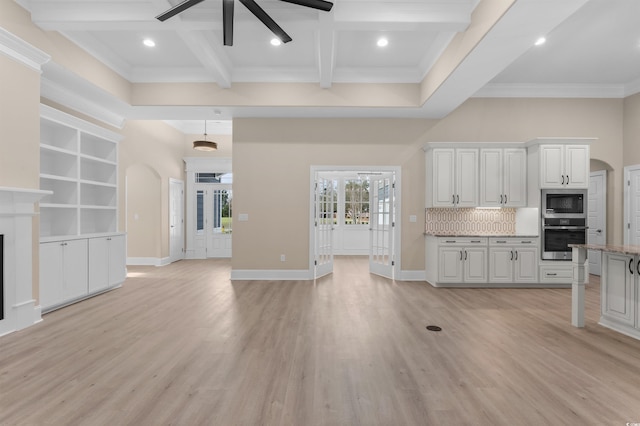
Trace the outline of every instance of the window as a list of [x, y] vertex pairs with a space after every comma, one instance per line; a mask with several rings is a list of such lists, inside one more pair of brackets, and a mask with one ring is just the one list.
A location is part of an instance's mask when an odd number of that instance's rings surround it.
[[196, 193], [196, 234], [202, 234], [204, 231], [204, 191], [198, 190]]
[[221, 233], [231, 233], [232, 229], [232, 190], [213, 190], [213, 224], [214, 232]]
[[232, 183], [232, 173], [212, 173], [209, 172], [205, 173], [195, 173], [195, 183]]
[[369, 182], [367, 178], [363, 179], [359, 178], [345, 180], [344, 193], [345, 202], [344, 205], [344, 221], [345, 225], [369, 225]]

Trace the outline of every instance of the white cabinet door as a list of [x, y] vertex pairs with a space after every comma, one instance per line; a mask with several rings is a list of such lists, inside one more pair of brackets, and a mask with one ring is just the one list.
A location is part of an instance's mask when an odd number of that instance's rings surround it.
[[566, 181], [565, 186], [572, 188], [588, 188], [589, 186], [590, 171], [589, 160], [590, 162], [589, 146], [577, 145], [567, 145], [565, 148], [565, 173]]
[[514, 256], [512, 247], [491, 247], [489, 250], [489, 282], [506, 283], [513, 283], [513, 258]]
[[487, 247], [466, 247], [464, 250], [464, 257], [463, 261], [464, 267], [464, 283], [487, 283]]
[[513, 246], [514, 254], [514, 282], [519, 283], [531, 283], [538, 282], [538, 249], [534, 247]]
[[560, 188], [564, 187], [564, 145], [545, 145], [540, 148], [541, 161], [540, 159], [541, 171], [541, 183], [540, 181], [541, 188]]
[[86, 239], [80, 239], [78, 240], [72, 240], [64, 242], [63, 253], [64, 294], [64, 300], [72, 300], [88, 294], [88, 243]]
[[52, 242], [50, 243], [44, 243], [40, 244], [40, 251], [39, 290], [40, 294], [39, 299], [40, 304], [43, 309], [53, 306], [62, 302], [64, 297], [63, 294], [63, 242]]
[[109, 286], [113, 286], [124, 282], [126, 278], [126, 239], [124, 235], [110, 236], [109, 245]]
[[462, 263], [463, 257], [463, 247], [441, 247], [439, 250], [438, 281], [445, 283], [459, 283], [463, 281]]
[[428, 185], [432, 185], [433, 191], [433, 198], [432, 202], [433, 207], [454, 207], [455, 201], [455, 149], [433, 149], [432, 182], [427, 182]]
[[108, 268], [109, 250], [107, 237], [103, 238], [91, 238], [89, 241], [89, 292], [92, 293], [106, 289], [109, 285], [109, 272]]
[[513, 148], [515, 149], [504, 149], [504, 156], [503, 167], [504, 207], [526, 207], [527, 203], [527, 153], [525, 149]]
[[635, 294], [634, 277], [637, 275], [635, 258], [625, 255], [613, 253], [603, 253], [603, 274], [604, 282], [601, 288], [601, 312], [604, 317], [608, 317], [625, 324], [634, 326], [634, 307], [633, 302], [635, 298]]
[[459, 207], [478, 207], [478, 195], [479, 191], [478, 180], [478, 156], [479, 154], [477, 149], [456, 149], [456, 205]]
[[503, 180], [503, 149], [481, 149], [480, 154], [480, 194], [479, 205], [485, 207], [501, 207], [504, 201]]
[[122, 283], [126, 277], [126, 260], [125, 256], [126, 246], [126, 241], [125, 236], [121, 235], [89, 239], [89, 292], [94, 293]]

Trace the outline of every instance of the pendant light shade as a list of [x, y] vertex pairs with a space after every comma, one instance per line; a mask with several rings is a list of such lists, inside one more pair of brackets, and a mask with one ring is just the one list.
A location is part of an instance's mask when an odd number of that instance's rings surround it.
[[197, 140], [193, 142], [193, 148], [194, 150], [203, 151], [213, 151], [217, 150], [217, 143], [212, 141], [208, 141], [207, 138], [206, 121], [205, 119], [204, 134], [204, 139], [202, 140]]

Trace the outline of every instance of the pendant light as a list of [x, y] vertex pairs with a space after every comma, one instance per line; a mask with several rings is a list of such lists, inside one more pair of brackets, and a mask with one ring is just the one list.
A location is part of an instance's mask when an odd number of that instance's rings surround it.
[[207, 132], [206, 128], [207, 124], [207, 122], [205, 119], [204, 130], [204, 140], [197, 140], [193, 142], [193, 148], [194, 150], [203, 151], [213, 151], [217, 150], [217, 143], [212, 141], [208, 141], [207, 138]]

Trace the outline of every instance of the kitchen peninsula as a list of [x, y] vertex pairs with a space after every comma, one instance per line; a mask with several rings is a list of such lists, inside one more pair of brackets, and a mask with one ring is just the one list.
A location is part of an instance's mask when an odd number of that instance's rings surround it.
[[585, 264], [587, 260], [587, 251], [592, 250], [600, 252], [602, 256], [602, 261], [600, 317], [599, 324], [634, 338], [640, 339], [640, 302], [636, 299], [640, 293], [640, 246], [626, 246], [585, 244], [583, 245], [572, 245], [573, 280], [572, 287], [572, 324], [577, 327], [584, 327], [584, 318]]

